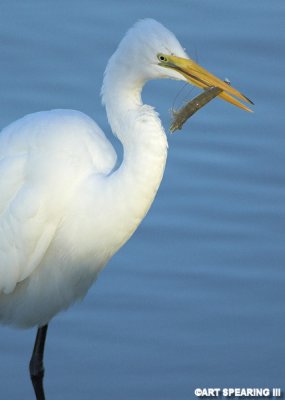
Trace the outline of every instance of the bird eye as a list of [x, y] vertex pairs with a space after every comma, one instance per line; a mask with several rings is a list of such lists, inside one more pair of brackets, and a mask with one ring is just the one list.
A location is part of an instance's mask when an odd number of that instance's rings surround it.
[[166, 56], [162, 54], [158, 54], [157, 57], [159, 61], [163, 62], [167, 62], [168, 61]]

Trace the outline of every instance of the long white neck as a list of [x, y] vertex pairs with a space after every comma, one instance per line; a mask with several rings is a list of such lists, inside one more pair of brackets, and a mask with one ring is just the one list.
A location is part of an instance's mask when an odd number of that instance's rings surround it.
[[[106, 71], [102, 91], [103, 101], [105, 105], [109, 122], [114, 133], [122, 143], [124, 156], [122, 163], [116, 171], [106, 178], [106, 183], [112, 208], [111, 213], [114, 225], [121, 235], [116, 234], [118, 238], [116, 245], [118, 248], [130, 237], [145, 215], [153, 201], [163, 176], [167, 154], [167, 139], [159, 118], [153, 108], [142, 103], [141, 94], [144, 80], [125, 72], [122, 64], [111, 62]], [[118, 67], [120, 64], [121, 72]]]

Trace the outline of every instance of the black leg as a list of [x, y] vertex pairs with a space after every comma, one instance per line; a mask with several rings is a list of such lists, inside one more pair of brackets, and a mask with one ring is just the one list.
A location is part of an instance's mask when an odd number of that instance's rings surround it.
[[44, 349], [47, 331], [48, 325], [43, 326], [38, 328], [37, 334], [32, 355], [29, 366], [30, 374], [35, 393], [37, 400], [45, 400], [45, 396], [43, 387], [44, 367], [43, 363], [44, 353]]

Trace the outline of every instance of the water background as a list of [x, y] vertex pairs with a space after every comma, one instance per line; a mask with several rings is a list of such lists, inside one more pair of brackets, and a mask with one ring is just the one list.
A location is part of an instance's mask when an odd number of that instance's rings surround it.
[[[0, 127], [4, 126], [27, 113], [54, 108], [76, 108], [95, 118], [107, 134], [111, 136], [99, 95], [105, 65], [124, 33], [136, 20], [146, 17], [156, 18], [174, 32], [192, 57], [218, 76], [230, 78], [231, 82], [256, 103], [254, 114], [246, 113], [216, 99], [192, 118], [180, 133], [169, 136], [169, 156], [164, 178], [157, 197], [148, 215], [132, 238], [111, 261], [84, 301], [60, 315], [51, 323], [46, 348], [46, 399], [151, 400], [192, 400], [195, 387], [285, 387], [285, 247], [285, 135], [284, 128], [285, 4], [284, 0], [216, 1], [167, 0], [155, 1], [27, 0], [23, 1], [9, 0], [0, 3]], [[33, 397], [27, 369], [35, 332], [0, 328], [0, 399], [25, 399]], [[179, 107], [196, 92], [176, 82], [160, 81], [148, 83], [143, 96], [145, 101], [157, 107], [165, 127], [169, 127], [171, 106]]]

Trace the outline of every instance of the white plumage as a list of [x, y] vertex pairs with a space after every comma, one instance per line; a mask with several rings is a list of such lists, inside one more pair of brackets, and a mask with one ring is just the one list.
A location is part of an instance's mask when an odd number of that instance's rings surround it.
[[[1, 196], [0, 207], [1, 217], [0, 224], [1, 278], [0, 315], [2, 321], [23, 326], [40, 325], [47, 321], [62, 308], [66, 307], [74, 300], [84, 294], [88, 287], [84, 288], [86, 278], [92, 282], [96, 276], [87, 270], [88, 278], [84, 276], [84, 265], [87, 261], [87, 246], [91, 247], [88, 251], [98, 253], [97, 245], [91, 242], [98, 228], [91, 237], [85, 237], [86, 231], [83, 206], [88, 196], [86, 190], [92, 179], [94, 183], [110, 172], [114, 165], [116, 158], [114, 151], [96, 124], [84, 114], [75, 111], [56, 110], [29, 115], [7, 127], [0, 135], [1, 160], [0, 165], [0, 177]], [[98, 269], [101, 265], [100, 254], [97, 254], [92, 264]], [[94, 218], [98, 210], [99, 202], [94, 198]], [[85, 209], [92, 223], [92, 210]], [[74, 232], [71, 229], [69, 218], [73, 219]], [[71, 209], [77, 205], [77, 210]]]
[[154, 108], [141, 104], [141, 90], [146, 80], [163, 77], [186, 79], [175, 71], [158, 66], [157, 53], [162, 51], [186, 57], [185, 53], [173, 34], [155, 20], [142, 20], [130, 30], [109, 62], [105, 73], [102, 95], [112, 129], [122, 142], [124, 150], [124, 160], [117, 170], [113, 171], [116, 160], [115, 152], [102, 131], [94, 121], [82, 113], [71, 110], [54, 110], [28, 115], [3, 129], [0, 138], [0, 322], [23, 327], [46, 324], [54, 315], [84, 295], [110, 257], [128, 240], [150, 207], [162, 177], [167, 153], [167, 139]]

